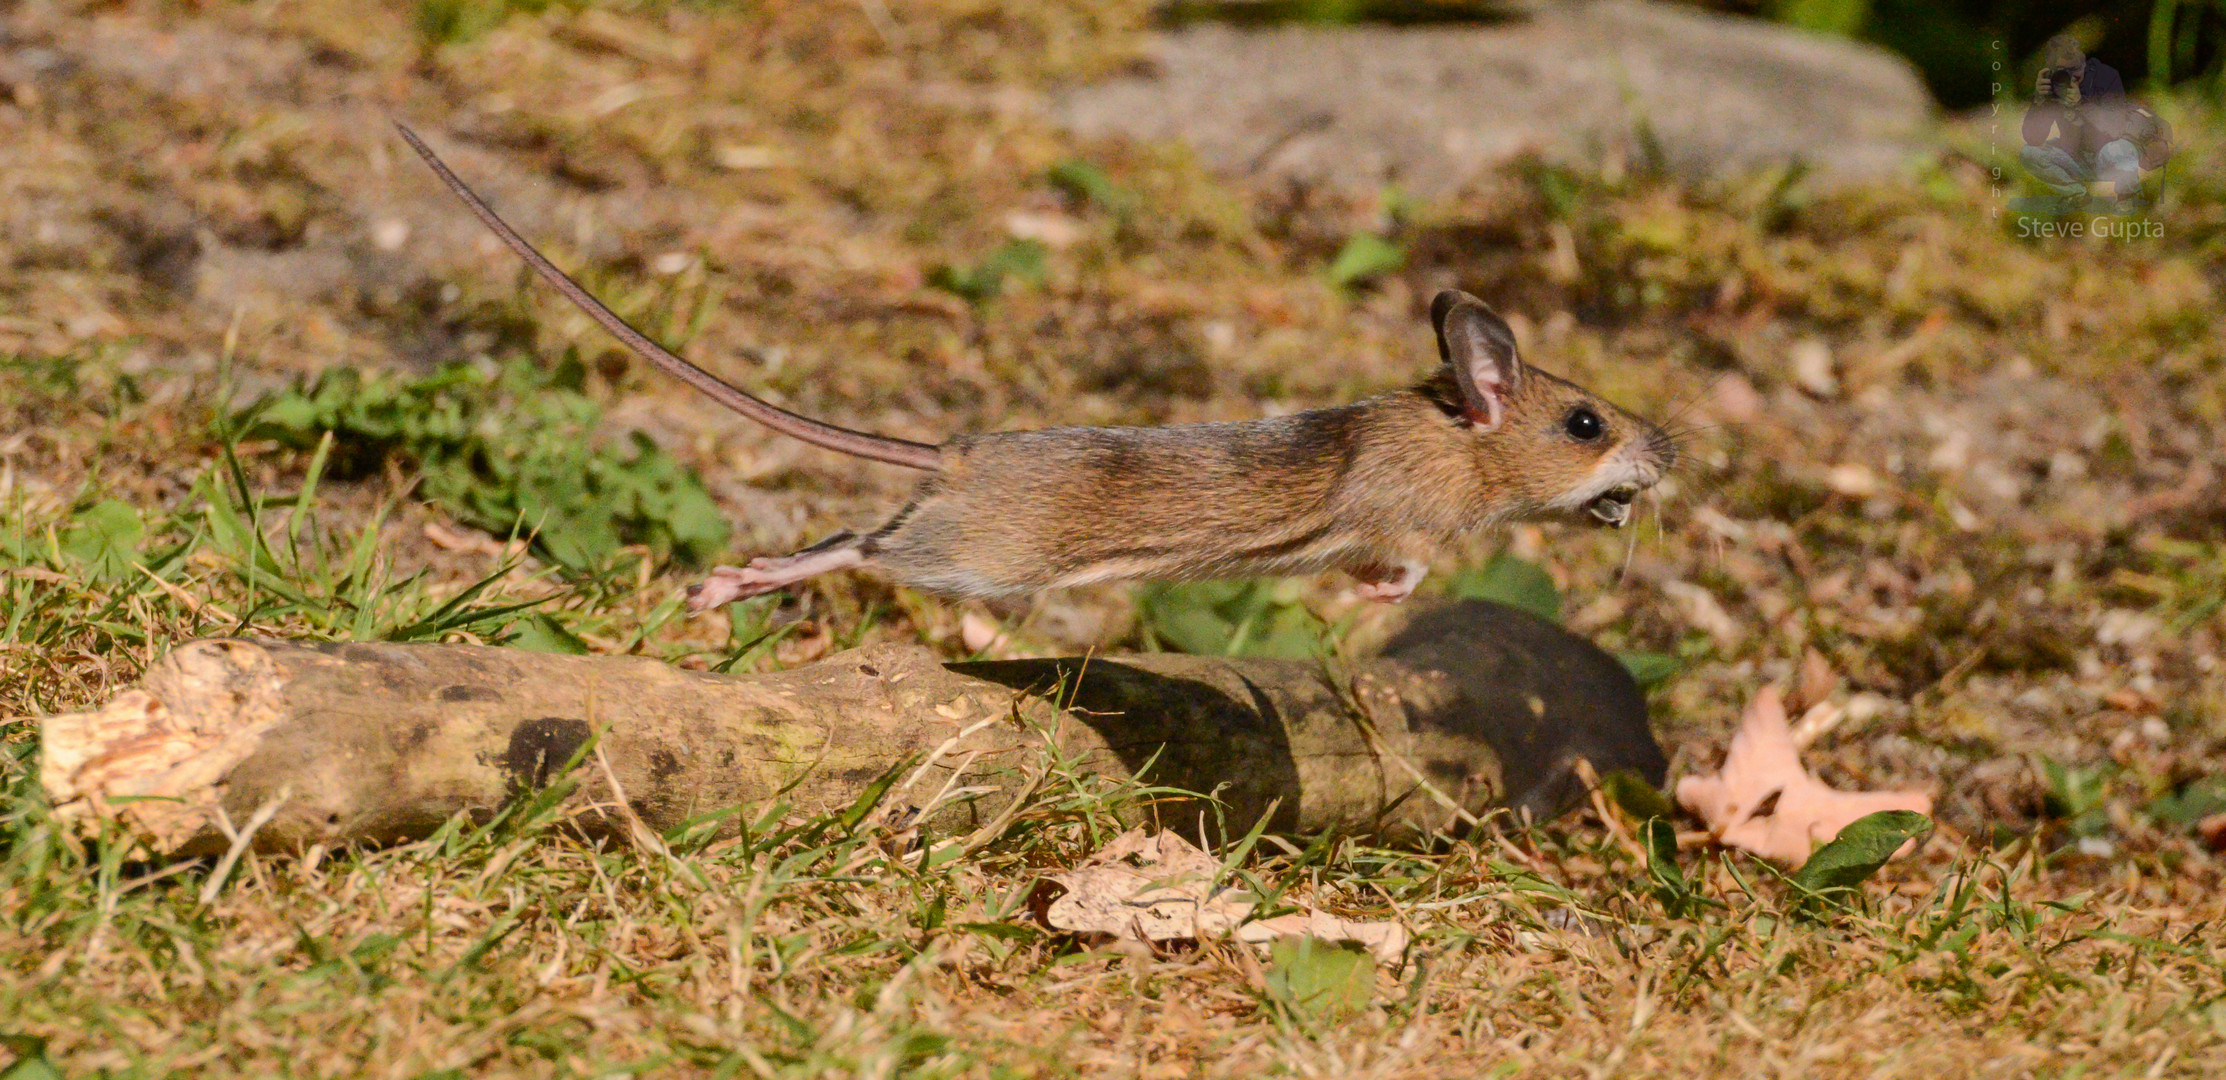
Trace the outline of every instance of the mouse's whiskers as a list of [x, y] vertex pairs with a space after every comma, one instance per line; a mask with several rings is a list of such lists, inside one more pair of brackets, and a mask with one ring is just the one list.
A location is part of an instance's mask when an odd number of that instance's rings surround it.
[[1727, 369], [1718, 373], [1696, 390], [1673, 401], [1669, 412], [1662, 422], [1662, 426], [1667, 429], [1712, 392], [1724, 379], [1735, 373], [1735, 369]]

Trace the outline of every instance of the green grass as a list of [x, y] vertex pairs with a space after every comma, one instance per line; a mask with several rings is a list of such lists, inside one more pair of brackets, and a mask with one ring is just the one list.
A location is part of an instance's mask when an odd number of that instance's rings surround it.
[[482, 531], [526, 536], [548, 559], [577, 571], [609, 562], [625, 544], [640, 544], [700, 568], [725, 550], [732, 532], [700, 480], [647, 436], [636, 433], [625, 453], [594, 444], [601, 409], [580, 391], [585, 372], [575, 360], [544, 373], [530, 361], [516, 359], [493, 378], [462, 364], [418, 380], [366, 379], [352, 369], [337, 369], [255, 402], [230, 420], [248, 438], [270, 438], [297, 449], [316, 448], [311, 484], [337, 448], [344, 473], [360, 477], [392, 462], [417, 476], [420, 496]]
[[[2046, 1040], [2051, 1058], [2139, 1064], [2216, 1045], [2226, 960], [2215, 934], [2131, 910], [2121, 885], [2057, 898], [2033, 847], [1888, 872], [1896, 888], [1856, 893], [1846, 908], [1814, 908], [1764, 867], [1722, 855], [1653, 856], [1603, 833], [1533, 834], [1417, 855], [1340, 839], [1257, 857], [1246, 873], [1270, 895], [1407, 921], [1418, 940], [1402, 970], [1318, 967], [1280, 952], [1265, 967], [1221, 947], [1136, 954], [1083, 948], [1037, 929], [1024, 916], [1035, 870], [1070, 863], [1113, 832], [1123, 792], [1080, 786], [1039, 795], [1003, 845], [923, 868], [910, 837], [854, 812], [807, 819], [764, 807], [737, 833], [698, 831], [601, 846], [580, 841], [551, 798], [484, 829], [454, 825], [416, 845], [305, 862], [250, 860], [220, 884], [198, 863], [169, 872], [126, 862], [122, 848], [59, 838], [19, 771], [9, 778], [0, 891], [11, 902], [0, 930], [15, 961], [0, 989], [12, 1030], [37, 1033], [71, 1074], [431, 1075], [450, 1068], [477, 1074], [1062, 1075], [1130, 1056], [1182, 1069], [1240, 1051], [1248, 1074], [1313, 1071], [1360, 1052], [1403, 1075], [1499, 1067], [1552, 1073], [1556, 1061], [1618, 1062], [1634, 1072], [1737, 1068], [1748, 1039], [1783, 1047], [1820, 1069], [1952, 1067], [1953, 1055]], [[1675, 895], [1646, 887], [1674, 857]]]

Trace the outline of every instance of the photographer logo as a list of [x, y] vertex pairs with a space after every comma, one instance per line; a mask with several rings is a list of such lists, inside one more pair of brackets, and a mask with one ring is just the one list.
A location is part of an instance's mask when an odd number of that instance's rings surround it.
[[2008, 207], [2019, 215], [2017, 230], [2024, 237], [2056, 236], [2113, 239], [2161, 235], [2161, 224], [2138, 218], [2160, 190], [2172, 149], [2170, 128], [2147, 104], [2128, 96], [2118, 71], [2086, 53], [2075, 39], [2061, 35], [2046, 44], [2030, 104], [2021, 124], [2020, 164], [2048, 194], [2011, 198]]

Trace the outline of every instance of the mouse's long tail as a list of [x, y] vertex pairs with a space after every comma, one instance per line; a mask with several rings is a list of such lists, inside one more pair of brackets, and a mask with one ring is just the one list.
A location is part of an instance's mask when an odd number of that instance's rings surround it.
[[683, 359], [632, 327], [560, 270], [499, 217], [477, 194], [464, 184], [409, 127], [397, 123], [401, 135], [473, 214], [541, 277], [638, 356], [695, 387], [719, 403], [774, 430], [819, 447], [877, 461], [928, 471], [939, 470], [942, 456], [936, 446], [851, 430], [788, 412], [743, 391]]

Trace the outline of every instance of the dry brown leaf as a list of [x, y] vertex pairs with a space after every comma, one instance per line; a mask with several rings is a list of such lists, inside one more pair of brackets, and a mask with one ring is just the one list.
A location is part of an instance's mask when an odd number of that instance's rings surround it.
[[1843, 792], [1827, 786], [1803, 768], [1782, 700], [1775, 687], [1765, 686], [1748, 706], [1740, 730], [1734, 734], [1722, 769], [1713, 776], [1683, 776], [1676, 785], [1677, 800], [1702, 818], [1715, 841], [1797, 867], [1806, 861], [1815, 847], [1834, 838], [1846, 825], [1873, 812], [1903, 809], [1929, 814], [1933, 805], [1930, 794], [1915, 791]]
[[2196, 827], [2199, 836], [2213, 851], [2226, 851], [2226, 812], [2208, 816], [2200, 820]]
[[444, 551], [493, 557], [509, 557], [523, 553], [527, 546], [524, 540], [501, 541], [475, 530], [451, 528], [439, 522], [427, 521], [420, 529], [426, 539]]
[[1839, 686], [1840, 678], [1828, 661], [1819, 651], [1812, 647], [1805, 650], [1799, 670], [1794, 699], [1787, 702], [1788, 712], [1806, 711], [1826, 702]]
[[1404, 954], [1409, 934], [1400, 923], [1389, 921], [1349, 920], [1316, 910], [1309, 909], [1247, 923], [1238, 928], [1236, 936], [1239, 940], [1255, 944], [1268, 944], [1283, 936], [1309, 936], [1326, 941], [1350, 941], [1365, 947], [1380, 963], [1394, 963]]
[[1727, 652], [1735, 650], [1746, 636], [1746, 629], [1725, 610], [1715, 596], [1704, 587], [1682, 580], [1662, 582], [1661, 589], [1682, 608], [1687, 624], [1708, 633]]
[[1101, 934], [1119, 939], [1158, 942], [1232, 936], [1257, 945], [1288, 935], [1308, 935], [1328, 941], [1352, 941], [1366, 947], [1380, 962], [1396, 962], [1405, 951], [1409, 935], [1399, 923], [1349, 920], [1311, 909], [1246, 924], [1256, 901], [1229, 881], [1216, 884], [1220, 863], [1173, 832], [1149, 835], [1141, 828], [1126, 832], [1072, 870], [1046, 876], [1067, 890], [1042, 910], [1042, 920], [1053, 929], [1082, 934]]
[[775, 644], [776, 659], [784, 666], [796, 666], [816, 660], [826, 655], [831, 649], [834, 643], [832, 632], [824, 625], [814, 621], [799, 627], [798, 632]]

